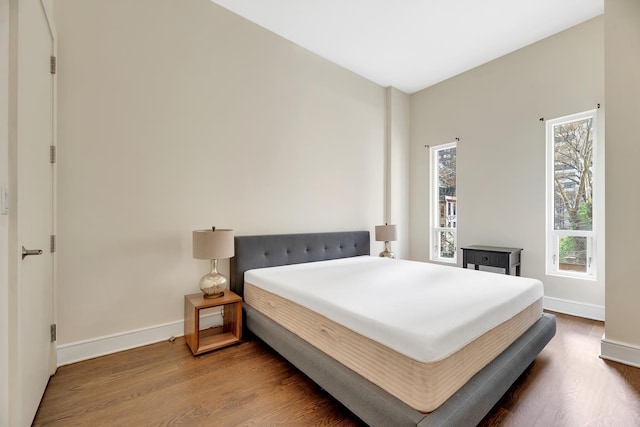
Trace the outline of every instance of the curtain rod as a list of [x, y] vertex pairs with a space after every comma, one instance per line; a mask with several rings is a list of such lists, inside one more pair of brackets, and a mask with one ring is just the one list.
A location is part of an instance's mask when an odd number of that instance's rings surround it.
[[[454, 139], [455, 142], [459, 142], [460, 140], [460, 138], [456, 137]], [[430, 145], [424, 145], [424, 148], [430, 148]]]
[[[545, 121], [544, 117], [540, 117], [539, 120], [539, 121], [543, 122]], [[601, 104], [599, 103], [597, 103], [597, 109], [600, 109], [601, 108]]]

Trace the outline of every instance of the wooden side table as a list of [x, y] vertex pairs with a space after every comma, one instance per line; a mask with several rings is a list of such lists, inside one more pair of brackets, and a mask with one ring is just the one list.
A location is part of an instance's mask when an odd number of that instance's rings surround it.
[[510, 248], [486, 246], [474, 245], [462, 248], [463, 252], [463, 268], [467, 268], [467, 264], [474, 264], [474, 269], [478, 271], [480, 265], [502, 268], [504, 268], [507, 275], [511, 275], [511, 268], [515, 267], [516, 276], [520, 276], [520, 268], [521, 248]]
[[[231, 291], [225, 290], [224, 296], [216, 298], [204, 298], [202, 293], [185, 295], [184, 306], [184, 334], [186, 342], [194, 355], [197, 355], [241, 342], [242, 326], [242, 298]], [[223, 306], [223, 323], [222, 327], [200, 331], [200, 311], [204, 309]]]

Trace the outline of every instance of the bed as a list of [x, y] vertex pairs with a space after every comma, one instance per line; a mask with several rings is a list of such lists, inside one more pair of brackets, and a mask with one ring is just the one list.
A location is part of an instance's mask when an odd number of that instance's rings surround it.
[[[387, 361], [388, 354], [379, 354], [369, 349], [350, 359], [333, 350], [345, 347], [347, 357], [354, 350], [346, 344], [354, 342], [352, 337], [345, 339], [339, 325], [322, 323], [331, 319], [293, 303], [295, 310], [308, 310], [286, 314], [305, 320], [307, 315], [318, 315], [320, 320], [309, 318], [307, 324], [322, 324], [320, 332], [332, 331], [328, 347], [283, 322], [278, 316], [288, 300], [264, 290], [268, 298], [262, 304], [255, 296], [254, 283], [246, 283], [245, 272], [253, 279], [254, 269], [315, 262], [312, 266], [318, 268], [325, 263], [356, 264], [366, 262], [366, 269], [374, 260], [365, 259], [370, 254], [369, 231], [258, 236], [237, 236], [235, 243], [236, 254], [231, 263], [231, 289], [245, 298], [244, 310], [245, 328], [273, 348], [369, 425], [420, 426], [453, 426], [476, 425], [485, 416], [511, 385], [532, 362], [555, 333], [555, 318], [548, 314], [535, 315], [537, 309], [530, 309], [525, 317], [529, 320], [514, 322], [519, 325], [510, 333], [516, 333], [498, 354], [489, 355], [478, 372], [463, 378], [461, 384], [452, 384], [446, 393], [437, 395], [424, 408], [412, 401], [414, 393], [403, 394], [403, 384], [415, 380], [418, 384], [430, 380], [431, 365], [423, 372], [400, 363], [379, 364], [386, 368], [373, 373], [361, 369], [359, 361], [373, 353], [373, 368], [380, 357]], [[356, 350], [366, 344], [377, 343], [366, 336], [355, 340]], [[449, 380], [451, 372], [445, 370], [442, 379]], [[482, 272], [483, 277], [504, 277]], [[496, 346], [485, 343], [484, 347], [490, 350]], [[305, 264], [298, 267], [304, 275]], [[383, 382], [391, 378], [391, 385]], [[293, 323], [305, 323], [301, 320]]]

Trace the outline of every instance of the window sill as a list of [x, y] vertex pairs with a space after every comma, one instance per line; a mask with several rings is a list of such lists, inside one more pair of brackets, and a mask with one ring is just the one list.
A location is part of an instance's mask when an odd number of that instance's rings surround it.
[[445, 264], [457, 264], [457, 259], [439, 258], [430, 258], [430, 262], [440, 263]]
[[570, 274], [552, 271], [552, 272], [547, 271], [549, 272], [544, 273], [548, 276], [558, 277], [562, 278], [571, 279], [575, 279], [588, 281], [595, 282], [597, 281], [597, 276], [589, 274], [583, 273], [585, 274]]

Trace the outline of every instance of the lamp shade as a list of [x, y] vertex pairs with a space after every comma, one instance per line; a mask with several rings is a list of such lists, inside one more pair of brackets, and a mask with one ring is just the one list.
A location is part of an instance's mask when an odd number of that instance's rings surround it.
[[206, 229], [204, 230], [197, 230], [193, 231], [193, 258], [198, 259], [210, 259], [208, 260], [230, 258], [234, 256], [234, 234], [232, 229]]
[[390, 225], [386, 224], [384, 225], [375, 226], [375, 237], [376, 241], [393, 241], [397, 240], [397, 225]]

